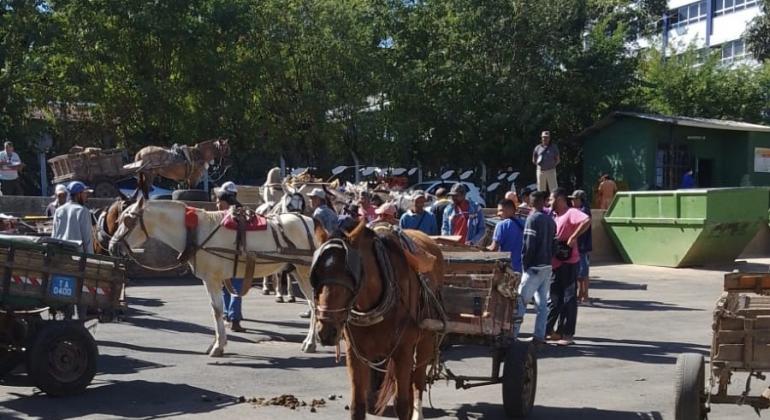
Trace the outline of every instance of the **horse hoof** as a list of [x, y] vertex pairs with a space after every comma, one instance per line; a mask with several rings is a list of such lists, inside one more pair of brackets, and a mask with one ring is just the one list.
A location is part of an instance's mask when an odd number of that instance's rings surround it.
[[295, 303], [296, 301], [295, 296], [294, 298], [293, 296], [288, 298], [288, 303]]
[[302, 346], [302, 352], [307, 353], [315, 353], [316, 351], [316, 344], [313, 342], [304, 342]]
[[282, 296], [278, 296], [278, 298], [277, 296], [275, 300], [276, 302], [277, 303], [284, 303], [284, 300]]
[[223, 357], [224, 355], [224, 350], [221, 348], [214, 348], [209, 354], [210, 357]]
[[263, 295], [269, 295], [270, 293], [270, 291], [266, 289], [263, 289], [262, 292]]

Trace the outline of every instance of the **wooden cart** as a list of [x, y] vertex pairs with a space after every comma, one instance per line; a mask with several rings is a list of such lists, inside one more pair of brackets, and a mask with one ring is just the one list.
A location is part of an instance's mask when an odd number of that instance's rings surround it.
[[433, 375], [432, 381], [442, 379], [454, 381], [456, 388], [466, 389], [486, 385], [502, 384], [502, 396], [505, 412], [508, 417], [526, 417], [531, 411], [535, 400], [537, 377], [537, 360], [534, 346], [517, 340], [514, 334], [514, 324], [516, 320], [517, 288], [521, 277], [510, 268], [510, 257], [508, 253], [495, 253], [465, 250], [444, 252], [445, 268], [445, 277], [441, 295], [446, 321], [446, 328], [442, 319], [429, 319], [422, 322], [421, 326], [427, 329], [446, 332], [444, 345], [475, 344], [489, 347], [492, 360], [492, 367], [490, 376], [468, 376], [455, 374], [442, 361], [440, 371]]
[[118, 190], [115, 186], [115, 183], [134, 176], [137, 172], [129, 167], [124, 167], [123, 160], [123, 149], [108, 149], [88, 148], [82, 151], [58, 156], [47, 160], [54, 173], [53, 183], [63, 183], [78, 180], [93, 186], [94, 190], [94, 196], [98, 198], [112, 198], [118, 196]]
[[55, 318], [44, 320], [42, 314], [62, 313], [76, 305], [102, 311], [102, 315], [109, 317], [122, 306], [121, 297], [126, 281], [126, 267], [123, 259], [80, 253], [72, 245], [48, 238], [1, 236], [0, 241], [0, 260], [3, 265], [3, 273], [0, 279], [0, 375], [10, 372], [18, 365], [26, 363], [28, 373], [37, 387], [52, 396], [69, 395], [81, 392], [89, 385], [95, 374], [98, 351], [94, 338], [84, 326], [84, 320], [70, 321]]
[[[711, 404], [750, 405], [759, 414], [760, 410], [770, 408], [770, 388], [766, 388], [758, 395], [751, 395], [751, 379], [766, 380], [765, 372], [770, 372], [770, 295], [770, 273], [730, 273], [724, 277], [724, 292], [718, 301], [714, 312], [713, 337], [710, 355], [708, 382], [706, 387], [705, 363], [703, 355], [692, 353], [683, 354], [678, 357], [676, 366], [675, 407], [677, 420], [705, 419]], [[748, 373], [741, 395], [729, 395], [728, 388], [734, 372]]]

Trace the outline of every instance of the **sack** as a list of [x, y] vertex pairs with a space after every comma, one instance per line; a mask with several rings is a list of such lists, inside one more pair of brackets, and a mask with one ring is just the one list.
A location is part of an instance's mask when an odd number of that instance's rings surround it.
[[556, 245], [555, 254], [555, 258], [561, 261], [566, 261], [571, 257], [572, 253], [572, 248], [568, 245], [566, 241], [557, 241]]

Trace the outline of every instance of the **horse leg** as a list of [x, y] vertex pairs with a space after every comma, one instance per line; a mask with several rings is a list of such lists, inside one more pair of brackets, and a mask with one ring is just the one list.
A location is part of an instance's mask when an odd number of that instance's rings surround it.
[[316, 316], [313, 304], [313, 295], [314, 291], [312, 286], [310, 283], [310, 267], [306, 266], [300, 266], [296, 267], [299, 286], [309, 305], [311, 314], [308, 334], [302, 344], [302, 351], [306, 353], [314, 353], [316, 350]]
[[293, 274], [291, 274], [295, 271], [284, 272], [285, 279], [286, 295], [288, 297], [287, 302], [292, 303], [296, 302], [296, 299], [293, 293], [292, 280]]
[[222, 282], [206, 281], [204, 280], [205, 285], [210, 298], [215, 326], [215, 338], [213, 344], [208, 348], [207, 353], [212, 357], [222, 357], [224, 353], [224, 349], [226, 345], [227, 339], [223, 317], [224, 309], [224, 302], [222, 296]]
[[426, 388], [426, 380], [427, 372], [436, 355], [435, 350], [436, 343], [434, 334], [422, 331], [420, 340], [417, 345], [415, 370], [413, 376], [413, 380], [414, 410], [412, 416], [412, 420], [423, 420], [422, 405], [422, 401], [423, 393]]
[[394, 401], [394, 407], [399, 420], [409, 420], [413, 409], [413, 399], [412, 382], [414, 362], [415, 343], [406, 339], [410, 337], [405, 337], [399, 349], [393, 357], [393, 361], [395, 369], [396, 393]]
[[354, 356], [350, 345], [346, 344], [346, 363], [348, 371], [348, 375], [351, 383], [351, 400], [350, 411], [352, 420], [365, 420], [367, 412], [367, 395], [370, 385], [370, 368], [356, 357]]
[[262, 277], [262, 294], [265, 295], [269, 295], [270, 291], [268, 280], [271, 277], [269, 276], [264, 276], [266, 277]]

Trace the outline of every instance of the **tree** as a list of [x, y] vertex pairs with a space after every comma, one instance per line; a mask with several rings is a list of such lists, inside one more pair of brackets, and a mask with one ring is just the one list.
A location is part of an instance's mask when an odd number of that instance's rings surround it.
[[748, 45], [748, 49], [755, 58], [760, 61], [767, 61], [770, 57], [770, 0], [760, 0], [762, 13], [753, 19], [744, 36]]

